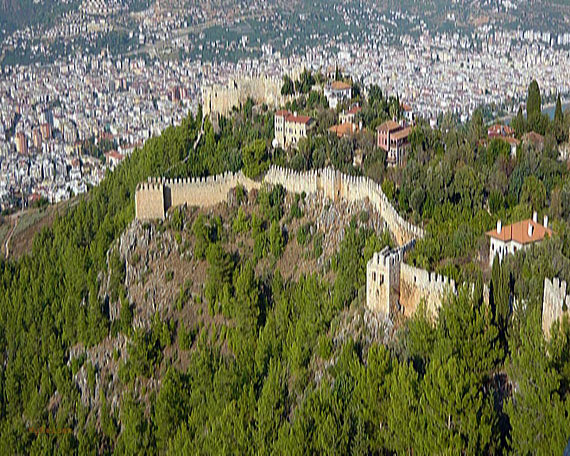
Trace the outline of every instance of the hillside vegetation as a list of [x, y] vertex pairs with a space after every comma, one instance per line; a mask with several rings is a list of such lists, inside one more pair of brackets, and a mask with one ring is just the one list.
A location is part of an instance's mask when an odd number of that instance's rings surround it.
[[[0, 450], [1, 454], [90, 453], [120, 454], [317, 453], [519, 454], [561, 452], [569, 436], [570, 330], [566, 319], [547, 343], [539, 326], [543, 276], [568, 278], [568, 171], [556, 159], [553, 148], [523, 148], [516, 158], [509, 157], [501, 142], [481, 145], [484, 130], [480, 119], [459, 127], [450, 121], [441, 133], [421, 125], [414, 130], [411, 155], [403, 171], [387, 171], [376, 152], [360, 171], [352, 166], [353, 144], [325, 136], [309, 138], [293, 156], [266, 148], [273, 135], [272, 112], [247, 105], [228, 119], [222, 119], [217, 135], [208, 121], [198, 149], [192, 148], [201, 126], [201, 113], [147, 141], [83, 200], [36, 235], [31, 252], [16, 261], [0, 262]], [[305, 202], [277, 187], [242, 200], [237, 190], [231, 212], [215, 213], [174, 210], [165, 222], [133, 226], [135, 186], [149, 176], [186, 177], [243, 169], [254, 178], [271, 163], [306, 168], [330, 164], [346, 172], [373, 175], [404, 214], [426, 226], [429, 234], [413, 251], [411, 261], [450, 272], [452, 277], [473, 279], [477, 286], [445, 299], [436, 322], [421, 311], [388, 338], [363, 309], [366, 260], [390, 240], [378, 230], [370, 231], [365, 212], [348, 225], [336, 252], [327, 248], [327, 237], [301, 224]], [[532, 208], [551, 215], [557, 237], [486, 271], [492, 286], [490, 305], [483, 303], [478, 241], [499, 217], [510, 221], [529, 214]], [[121, 239], [127, 239], [131, 229], [143, 242], [145, 229], [164, 241], [150, 249], [121, 254]], [[164, 291], [172, 284], [170, 294], [155, 294], [137, 284], [137, 268], [147, 262]], [[103, 381], [105, 372], [95, 367], [97, 353], [118, 369], [110, 389]], [[389, 107], [382, 95], [364, 109], [376, 123]], [[180, 267], [160, 266], [168, 247], [179, 255]], [[299, 263], [297, 273], [286, 274], [292, 267], [284, 261]], [[197, 268], [190, 274], [181, 253]], [[37, 432], [43, 428], [72, 432]]]

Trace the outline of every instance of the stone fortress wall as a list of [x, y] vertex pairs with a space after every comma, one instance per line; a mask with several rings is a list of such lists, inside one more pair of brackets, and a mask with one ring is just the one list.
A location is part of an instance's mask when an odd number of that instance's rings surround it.
[[423, 300], [426, 305], [428, 313], [432, 315], [436, 315], [437, 309], [441, 306], [441, 302], [446, 293], [457, 293], [455, 281], [443, 276], [403, 263], [402, 262], [400, 276], [400, 305], [402, 308], [405, 316], [411, 316], [417, 309], [418, 304]]
[[264, 181], [272, 185], [281, 184], [288, 192], [305, 193], [323, 192], [326, 197], [332, 200], [343, 200], [351, 202], [368, 199], [372, 205], [384, 219], [399, 245], [403, 245], [414, 239], [423, 237], [424, 233], [422, 229], [413, 225], [402, 218], [391, 204], [379, 185], [369, 178], [345, 175], [339, 171], [329, 168], [298, 173], [289, 169], [274, 166], [267, 172]]
[[550, 337], [550, 330], [553, 323], [558, 320], [561, 320], [563, 314], [567, 313], [570, 306], [570, 295], [567, 294], [567, 283], [556, 278], [551, 279], [545, 278], [544, 285], [542, 316], [542, 327], [544, 335], [548, 338]]
[[429, 314], [436, 315], [442, 300], [446, 293], [457, 293], [455, 282], [446, 277], [403, 263], [405, 252], [413, 248], [415, 244], [415, 238], [403, 246], [391, 250], [386, 247], [380, 252], [376, 252], [367, 265], [367, 307], [386, 318], [390, 317], [393, 312], [401, 312], [407, 317], [413, 315], [421, 302], [425, 302]]
[[[248, 98], [252, 98], [256, 104], [262, 104], [264, 103], [273, 108], [277, 108], [285, 105], [287, 101], [290, 101], [291, 97], [281, 95], [281, 90], [283, 85], [283, 81], [281, 77], [273, 76], [260, 75], [258, 76], [245, 76], [236, 78], [231, 80], [226, 84], [213, 84], [202, 88], [202, 103], [204, 115], [227, 116], [234, 107], [239, 107], [245, 103]], [[291, 77], [293, 80], [299, 77], [300, 72], [299, 68], [292, 71]]]
[[396, 303], [399, 299], [400, 287], [400, 267], [405, 252], [403, 248], [396, 249], [391, 251], [388, 246], [379, 252], [375, 252], [367, 265], [367, 298], [366, 305], [371, 310], [386, 317], [390, 316], [390, 310], [392, 303]]
[[138, 184], [135, 195], [135, 206], [136, 218], [141, 220], [164, 219], [165, 213], [169, 208], [186, 204], [192, 206], [206, 207], [215, 205], [226, 200], [229, 191], [239, 185], [243, 186], [246, 190], [259, 189], [262, 184], [247, 178], [241, 171], [236, 173], [228, 172], [220, 175], [198, 178], [170, 179], [158, 178], [149, 178], [148, 182]]
[[[345, 200], [351, 202], [362, 200], [367, 198], [385, 220], [390, 231], [394, 236], [398, 244], [402, 245], [414, 239], [423, 237], [423, 230], [411, 224], [401, 217], [390, 203], [379, 185], [368, 178], [349, 176], [329, 168], [304, 172], [297, 172], [284, 168], [272, 166], [262, 181], [272, 185], [280, 184], [289, 192], [310, 194], [322, 191], [326, 197], [332, 200]], [[226, 200], [228, 191], [240, 184], [248, 190], [261, 187], [261, 183], [248, 178], [241, 172], [235, 173], [228, 172], [222, 175], [188, 179], [149, 179], [149, 182], [139, 184], [135, 193], [136, 209], [136, 218], [143, 219], [164, 218], [165, 211], [170, 207], [185, 204], [196, 206], [211, 206]]]
[[263, 182], [272, 185], [280, 184], [289, 192], [310, 194], [319, 192], [331, 200], [345, 200], [351, 202], [367, 199], [383, 218], [399, 247], [392, 250], [386, 248], [380, 252], [376, 252], [367, 265], [367, 307], [389, 318], [392, 310], [402, 311], [407, 316], [413, 314], [421, 301], [425, 300], [429, 310], [435, 313], [445, 292], [449, 291], [456, 292], [455, 283], [446, 278], [403, 263], [405, 252], [414, 246], [415, 240], [424, 236], [423, 230], [406, 221], [400, 216], [384, 194], [380, 186], [370, 179], [345, 175], [331, 168], [300, 172], [272, 165], [261, 183], [245, 177], [242, 172], [192, 179], [151, 179], [146, 183], [139, 184], [135, 193], [136, 217], [141, 220], [164, 219], [165, 213], [169, 208], [185, 204], [193, 206], [211, 206], [227, 200], [228, 191], [240, 184], [247, 190], [259, 189]]
[[135, 217], [138, 219], [164, 219], [165, 210], [164, 199], [164, 184], [161, 182], [159, 183], [149, 180], [149, 182], [138, 184], [135, 193]]

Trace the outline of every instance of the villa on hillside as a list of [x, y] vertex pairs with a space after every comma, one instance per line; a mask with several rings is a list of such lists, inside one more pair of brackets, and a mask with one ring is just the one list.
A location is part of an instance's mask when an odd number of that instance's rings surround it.
[[527, 248], [532, 244], [541, 242], [546, 236], [551, 237], [554, 232], [548, 226], [548, 216], [544, 216], [543, 225], [539, 224], [537, 220], [537, 212], [533, 212], [533, 218], [517, 222], [503, 227], [500, 219], [497, 223], [496, 229], [487, 232], [486, 235], [490, 237], [489, 264], [491, 267], [496, 256], [502, 261], [505, 256], [509, 254], [513, 254], [519, 250]]
[[324, 89], [324, 94], [328, 101], [330, 109], [336, 109], [337, 105], [343, 101], [352, 99], [352, 90], [351, 85], [341, 81], [335, 81], [332, 83], [327, 85]]
[[415, 113], [413, 109], [410, 105], [401, 102], [400, 106], [402, 110], [402, 114], [404, 118], [408, 123], [413, 124], [415, 119]]
[[314, 125], [314, 121], [311, 117], [297, 114], [297, 112], [293, 113], [293, 114], [286, 110], [280, 110], [275, 113], [274, 120], [274, 128], [275, 132], [274, 147], [278, 146], [284, 149], [291, 147], [296, 148], [300, 139], [302, 138], [306, 138], [308, 132]]
[[347, 111], [343, 110], [339, 115], [339, 123], [329, 128], [328, 131], [333, 134], [335, 134], [340, 138], [349, 137], [357, 133], [362, 130], [362, 122], [356, 122], [356, 115], [361, 111], [361, 107], [357, 104], [356, 104]]
[[377, 146], [381, 148], [387, 152], [387, 162], [388, 166], [398, 166], [403, 164], [410, 146], [408, 139], [412, 128], [397, 123], [397, 122], [390, 120], [380, 125], [377, 129]]
[[363, 109], [357, 104], [353, 105], [348, 111], [344, 111], [344, 109], [339, 115], [339, 124], [350, 123], [356, 123], [356, 115]]
[[514, 137], [515, 133], [513, 129], [509, 126], [504, 125], [500, 124], [495, 124], [488, 128], [488, 137], [491, 138], [501, 137], [502, 138], [510, 137]]
[[519, 140], [515, 138], [515, 133], [514, 129], [509, 126], [504, 125], [500, 124], [495, 124], [488, 128], [488, 138], [491, 139], [498, 138], [503, 140], [507, 142], [511, 149], [511, 156], [516, 157], [517, 149], [520, 144]]

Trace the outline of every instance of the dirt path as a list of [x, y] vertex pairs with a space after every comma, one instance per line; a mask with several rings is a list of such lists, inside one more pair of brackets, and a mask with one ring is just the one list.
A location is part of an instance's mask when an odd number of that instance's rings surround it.
[[10, 222], [12, 226], [6, 238], [6, 240], [4, 246], [5, 258], [8, 259], [9, 257], [9, 244], [12, 237], [16, 229], [18, 222], [20, 213], [17, 214], [15, 214], [10, 217]]

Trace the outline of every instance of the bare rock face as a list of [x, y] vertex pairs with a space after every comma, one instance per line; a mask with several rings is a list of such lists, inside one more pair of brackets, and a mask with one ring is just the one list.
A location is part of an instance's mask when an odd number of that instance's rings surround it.
[[[311, 193], [298, 203], [306, 219], [315, 221], [310, 231], [311, 237], [318, 232], [323, 233], [323, 257], [328, 257], [336, 253], [346, 233], [346, 228], [353, 218], [355, 218], [357, 228], [364, 227], [379, 233], [387, 229], [387, 223], [367, 200], [361, 200], [353, 202], [340, 201], [332, 202], [321, 193]], [[293, 203], [293, 197], [287, 197], [285, 213], [288, 213]]]
[[[115, 338], [110, 336], [94, 347], [86, 348], [82, 344], [78, 344], [70, 349], [69, 358], [67, 365], [71, 366], [74, 362], [78, 363], [81, 359], [81, 366], [75, 374], [73, 378], [80, 394], [82, 404], [98, 412], [100, 405], [101, 388], [112, 410], [117, 409], [120, 403], [120, 382], [118, 376], [119, 364], [127, 358], [127, 338], [120, 333]], [[94, 377], [93, 384], [90, 384], [88, 369], [92, 369]], [[56, 405], [58, 398], [57, 393], [49, 400]]]

